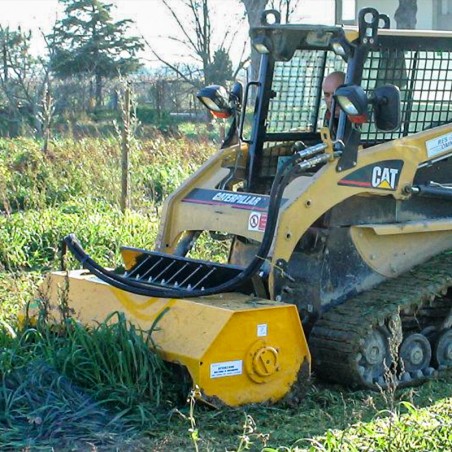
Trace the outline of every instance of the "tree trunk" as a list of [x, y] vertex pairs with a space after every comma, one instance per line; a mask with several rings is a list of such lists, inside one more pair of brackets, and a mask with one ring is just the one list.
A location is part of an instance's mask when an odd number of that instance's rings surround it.
[[102, 105], [102, 77], [100, 74], [96, 74], [95, 77], [95, 105], [96, 109], [100, 108]]
[[417, 9], [417, 0], [399, 0], [399, 5], [394, 15], [397, 25], [397, 29], [415, 29], [417, 21], [416, 19]]
[[[249, 25], [250, 28], [260, 25], [262, 12], [265, 10], [268, 0], [242, 0], [245, 7]], [[259, 68], [260, 56], [258, 52], [252, 47], [251, 50], [251, 76], [252, 80], [256, 80], [258, 75]]]
[[8, 110], [8, 138], [14, 138], [19, 136], [20, 134], [20, 125], [21, 121], [20, 117], [17, 113], [17, 110], [9, 107]]
[[4, 39], [2, 44], [2, 50], [3, 68], [3, 72], [4, 84], [8, 83], [9, 77], [8, 69], [9, 67], [8, 58], [7, 39]]
[[12, 138], [16, 137], [20, 135], [20, 131], [22, 119], [21, 113], [20, 113], [17, 101], [17, 97], [13, 86], [9, 83], [4, 85], [4, 91], [6, 95], [7, 100], [7, 104], [6, 108], [7, 110], [8, 132], [8, 137]]
[[162, 114], [165, 108], [164, 103], [165, 95], [165, 80], [161, 79], [157, 79], [155, 82], [155, 108], [158, 120], [160, 121], [162, 118]]

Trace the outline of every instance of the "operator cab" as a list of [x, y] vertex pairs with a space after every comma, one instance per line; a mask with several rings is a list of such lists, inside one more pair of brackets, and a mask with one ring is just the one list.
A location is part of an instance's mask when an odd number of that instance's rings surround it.
[[[337, 164], [338, 172], [355, 167], [359, 148], [365, 148], [413, 134], [448, 122], [451, 108], [450, 88], [452, 74], [449, 70], [450, 39], [440, 39], [434, 32], [418, 32], [420, 39], [401, 30], [389, 30], [389, 18], [372, 8], [360, 10], [358, 29], [348, 29], [335, 26], [279, 24], [279, 13], [273, 10], [264, 12], [261, 26], [253, 28], [250, 33], [253, 45], [262, 55], [258, 79], [247, 83], [243, 96], [237, 85], [218, 109], [224, 114], [224, 105], [235, 105], [227, 112], [237, 117], [223, 146], [229, 146], [236, 137], [248, 145], [244, 192], [268, 193], [277, 169], [283, 160], [304, 146], [314, 145], [322, 141], [320, 130], [327, 124], [331, 138], [343, 141], [343, 153]], [[337, 126], [325, 123], [326, 106], [323, 100], [322, 83], [326, 76], [337, 71], [346, 73], [345, 84], [336, 90], [335, 102], [341, 105], [341, 112]], [[253, 109], [251, 132], [244, 131], [245, 112]], [[441, 40], [441, 52], [437, 52], [438, 38]]]

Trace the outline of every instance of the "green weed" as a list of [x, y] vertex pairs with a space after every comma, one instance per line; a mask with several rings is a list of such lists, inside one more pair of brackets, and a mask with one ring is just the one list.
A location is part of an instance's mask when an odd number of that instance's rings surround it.
[[0, 448], [44, 446], [61, 447], [61, 440], [68, 448], [90, 442], [94, 445], [117, 444], [128, 441], [142, 429], [148, 429], [164, 419], [169, 408], [176, 403], [180, 403], [186, 393], [187, 387], [150, 348], [151, 336], [129, 324], [121, 313], [113, 313], [106, 321], [91, 329], [86, 328], [68, 316], [58, 325], [48, 323], [42, 315], [34, 328], [29, 326], [11, 333], [12, 329], [0, 324], [0, 346], [3, 350], [0, 357]]
[[31, 298], [35, 292], [38, 284], [42, 278], [41, 274], [37, 272], [0, 272], [0, 322], [13, 323], [15, 323], [15, 316], [25, 305]]
[[122, 245], [132, 245], [143, 248], [151, 248], [155, 238], [157, 227], [157, 219], [130, 212], [123, 216], [118, 207], [109, 207], [97, 201], [88, 199], [63, 203], [58, 207], [35, 210], [29, 210], [6, 216], [0, 216], [0, 266], [10, 271], [16, 271], [22, 269], [47, 269], [57, 267], [60, 259], [61, 243], [64, 236], [70, 233], [75, 232], [85, 246], [93, 256], [105, 265], [113, 266], [119, 263], [119, 250]]
[[[428, 409], [418, 409], [407, 402], [402, 402], [399, 408], [394, 411], [379, 413], [372, 422], [356, 424], [345, 430], [329, 430], [325, 435], [308, 440], [300, 441], [293, 450], [298, 451], [334, 451], [357, 452], [364, 450], [387, 451], [419, 451], [450, 450], [452, 446], [452, 403], [449, 399], [438, 402]], [[402, 415], [401, 410], [407, 411]]]

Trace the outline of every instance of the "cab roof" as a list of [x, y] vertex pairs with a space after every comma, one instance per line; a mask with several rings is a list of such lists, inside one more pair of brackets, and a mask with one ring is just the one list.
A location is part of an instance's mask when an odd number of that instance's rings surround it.
[[[286, 61], [290, 60], [297, 49], [314, 50], [332, 50], [331, 43], [337, 40], [346, 39], [349, 43], [360, 44], [359, 31], [357, 27], [350, 27], [304, 24], [271, 24], [251, 28], [250, 35], [253, 45], [262, 49], [266, 48], [267, 52], [261, 53], [270, 53], [277, 60]], [[452, 50], [452, 32], [446, 31], [415, 30], [378, 29], [378, 37], [373, 47], [394, 48], [404, 50], [418, 50], [447, 51]]]

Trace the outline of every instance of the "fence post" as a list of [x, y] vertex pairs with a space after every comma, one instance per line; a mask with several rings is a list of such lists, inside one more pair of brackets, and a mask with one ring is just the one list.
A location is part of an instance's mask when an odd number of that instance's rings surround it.
[[51, 95], [49, 86], [46, 87], [42, 104], [41, 120], [42, 134], [43, 139], [42, 152], [47, 153], [48, 151], [48, 147], [51, 136], [51, 125], [53, 117], [54, 111], [54, 103]]
[[129, 207], [129, 159], [130, 145], [131, 123], [131, 117], [130, 113], [131, 107], [131, 93], [130, 82], [127, 82], [122, 109], [122, 119], [123, 125], [122, 130], [121, 149], [122, 153], [121, 166], [121, 192], [120, 207], [123, 214]]

